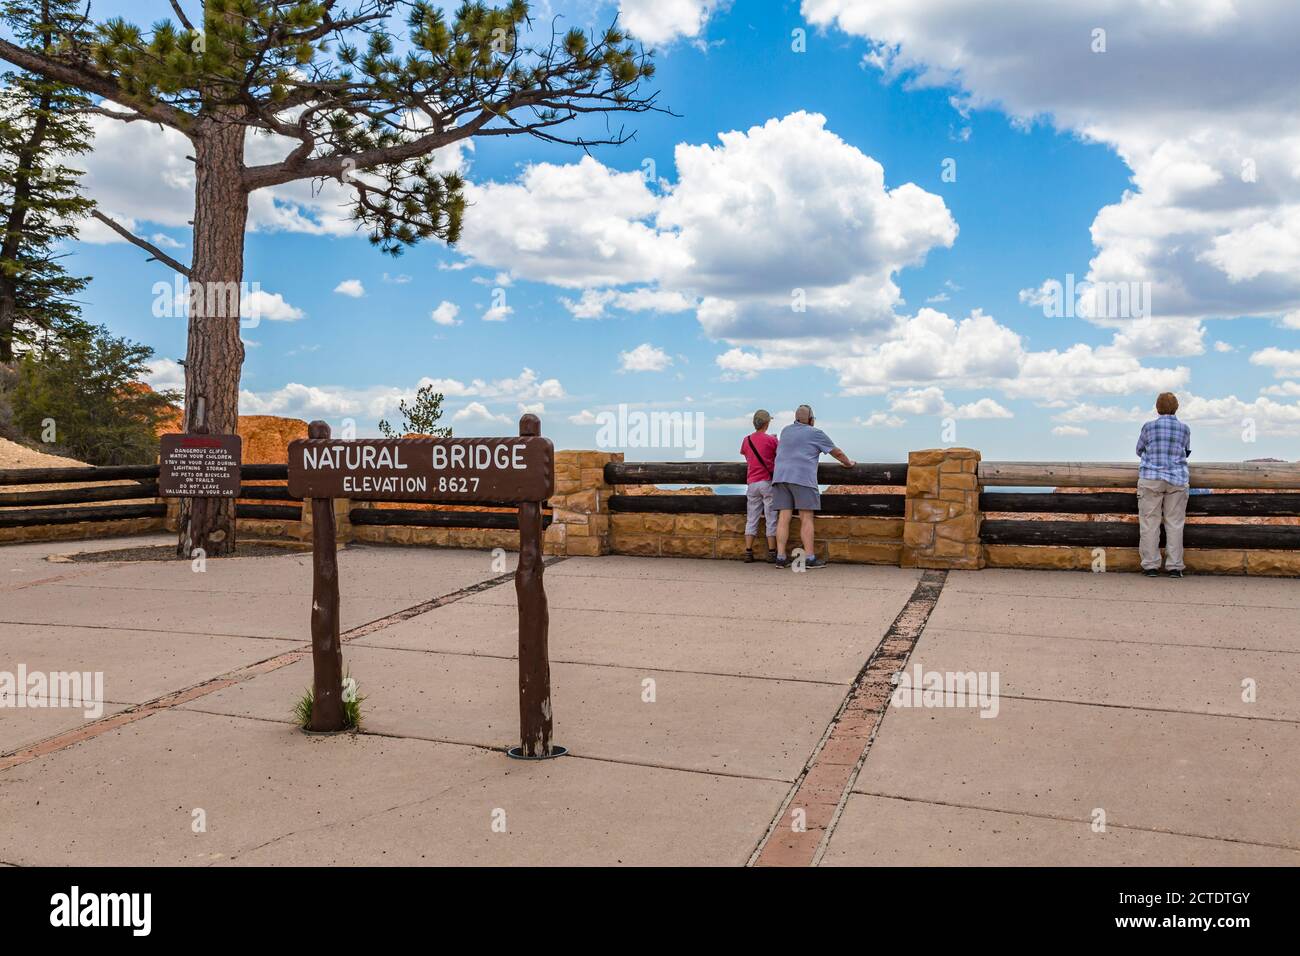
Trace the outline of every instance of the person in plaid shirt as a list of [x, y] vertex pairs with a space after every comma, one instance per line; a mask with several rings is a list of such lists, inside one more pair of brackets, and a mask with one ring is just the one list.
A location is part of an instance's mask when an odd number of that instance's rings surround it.
[[1161, 563], [1159, 540], [1162, 517], [1166, 536], [1166, 569], [1171, 577], [1182, 578], [1184, 568], [1183, 537], [1189, 482], [1187, 458], [1191, 451], [1189, 427], [1177, 419], [1178, 400], [1173, 393], [1166, 392], [1159, 395], [1156, 402], [1158, 418], [1143, 424], [1136, 448], [1141, 461], [1137, 486], [1140, 533], [1139, 552], [1144, 575], [1158, 577]]

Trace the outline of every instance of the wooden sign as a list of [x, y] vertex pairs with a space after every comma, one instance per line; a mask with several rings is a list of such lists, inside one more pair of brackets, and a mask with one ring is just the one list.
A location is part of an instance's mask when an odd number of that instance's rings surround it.
[[313, 663], [313, 699], [309, 731], [335, 733], [346, 728], [342, 695], [343, 665], [340, 636], [340, 605], [335, 516], [332, 498], [517, 502], [520, 544], [515, 580], [519, 620], [518, 645], [520, 744], [506, 752], [519, 759], [548, 759], [564, 755], [568, 750], [554, 744], [549, 653], [549, 609], [544, 587], [542, 506], [554, 493], [554, 451], [551, 441], [540, 436], [540, 420], [531, 413], [520, 418], [518, 437], [475, 439], [401, 439], [333, 441], [327, 422], [310, 422], [307, 438], [289, 444], [289, 494], [310, 500], [313, 519], [313, 589], [311, 623]]
[[430, 438], [337, 440], [303, 438], [290, 443], [288, 455], [288, 494], [302, 498], [347, 498], [359, 500], [487, 501], [498, 502], [544, 501], [554, 494], [554, 449], [550, 440], [537, 435], [505, 438], [434, 439]]
[[240, 488], [242, 439], [237, 435], [181, 434], [165, 434], [160, 437], [159, 495], [165, 497], [237, 497]]

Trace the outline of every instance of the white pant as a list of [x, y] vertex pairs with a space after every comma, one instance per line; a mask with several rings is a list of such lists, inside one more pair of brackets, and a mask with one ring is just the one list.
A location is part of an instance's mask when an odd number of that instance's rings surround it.
[[1160, 528], [1163, 517], [1166, 539], [1166, 570], [1184, 570], [1183, 533], [1189, 487], [1172, 484], [1164, 480], [1140, 479], [1137, 484], [1140, 536], [1139, 548], [1142, 568], [1146, 570], [1159, 570], [1161, 562], [1159, 543]]
[[772, 481], [759, 481], [747, 484], [747, 515], [745, 535], [757, 535], [760, 516], [765, 518], [766, 537], [776, 537], [776, 516], [773, 504]]

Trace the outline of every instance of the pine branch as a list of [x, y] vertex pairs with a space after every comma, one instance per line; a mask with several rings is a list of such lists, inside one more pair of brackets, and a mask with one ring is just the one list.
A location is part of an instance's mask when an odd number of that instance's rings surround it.
[[159, 261], [188, 278], [191, 276], [190, 270], [146, 240], [136, 236], [116, 221], [96, 209], [91, 212], [92, 216], [106, 225], [129, 242], [150, 253], [150, 261]]
[[178, 0], [170, 0], [170, 4], [173, 10], [184, 27], [191, 32], [196, 32], [193, 25], [184, 12]]
[[0, 38], [0, 58], [28, 71], [102, 97], [124, 103], [151, 120], [167, 125], [189, 135], [193, 124], [193, 116], [161, 102], [136, 101], [121, 89], [114, 79], [83, 64], [75, 64], [22, 47]]
[[90, 106], [80, 111], [84, 113], [103, 116], [129, 123], [137, 121], [154, 121], [150, 118], [138, 112], [115, 111], [101, 106]]
[[433, 132], [403, 143], [351, 153], [340, 153], [316, 158], [309, 161], [292, 163], [286, 161], [245, 168], [243, 177], [244, 189], [249, 191], [307, 178], [341, 178], [345, 171], [356, 172], [382, 165], [396, 164], [425, 155], [437, 149], [476, 134], [496, 114], [485, 110], [466, 125], [452, 129]]

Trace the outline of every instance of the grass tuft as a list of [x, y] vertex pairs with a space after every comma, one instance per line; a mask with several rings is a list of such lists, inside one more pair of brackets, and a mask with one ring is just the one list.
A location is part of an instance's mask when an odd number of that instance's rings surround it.
[[[360, 728], [362, 721], [361, 705], [367, 699], [364, 695], [354, 692], [350, 697], [346, 696], [343, 703], [344, 715], [344, 729], [351, 730]], [[314, 699], [314, 689], [309, 685], [295, 704], [292, 713], [297, 724], [305, 730], [310, 724]], [[350, 672], [345, 675], [344, 684], [346, 688], [350, 679]]]

